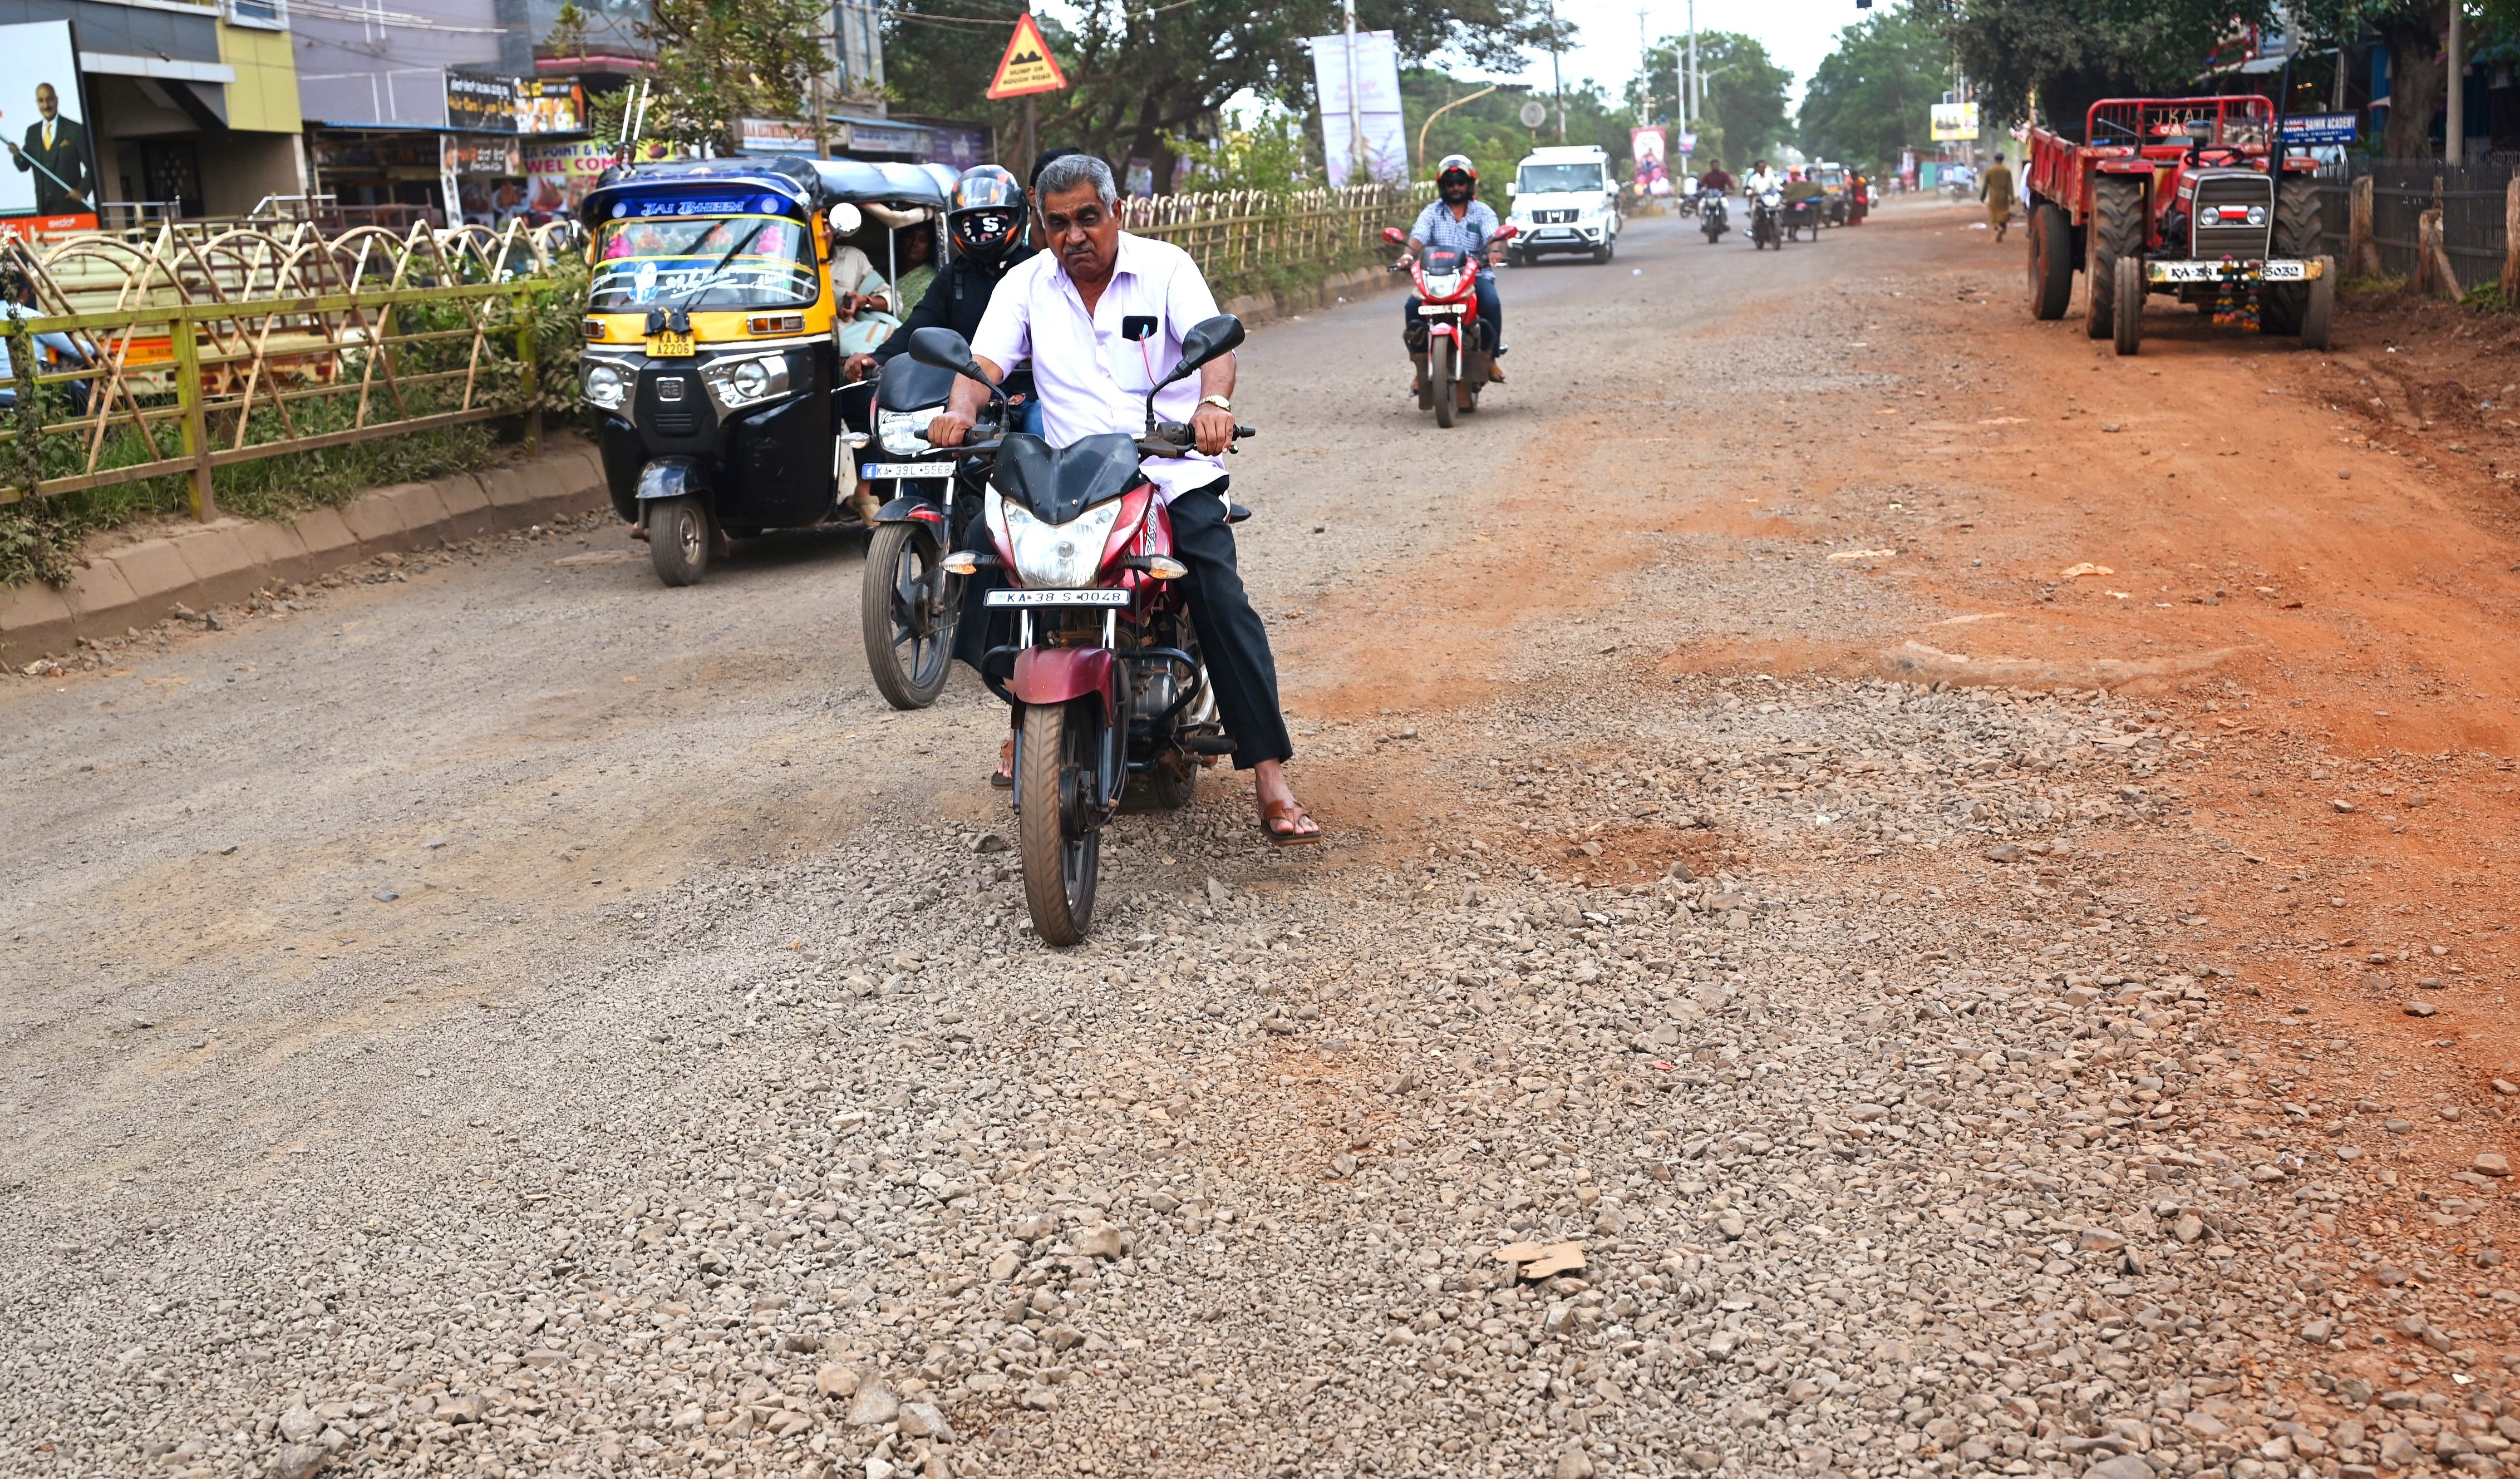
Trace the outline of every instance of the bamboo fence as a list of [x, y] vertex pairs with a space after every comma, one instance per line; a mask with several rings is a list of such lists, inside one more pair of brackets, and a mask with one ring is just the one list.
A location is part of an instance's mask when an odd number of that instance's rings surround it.
[[1220, 297], [1273, 286], [1272, 278], [1290, 272], [1322, 273], [1361, 264], [1382, 252], [1379, 231], [1385, 226], [1407, 227], [1432, 194], [1430, 186], [1377, 184], [1287, 193], [1253, 191], [1218, 192], [1125, 200], [1122, 226], [1135, 234], [1169, 241], [1189, 251]]

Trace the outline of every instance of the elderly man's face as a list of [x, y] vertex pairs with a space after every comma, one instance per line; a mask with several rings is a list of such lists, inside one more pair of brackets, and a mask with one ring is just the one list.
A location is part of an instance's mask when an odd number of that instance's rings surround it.
[[35, 96], [39, 112], [44, 118], [50, 119], [56, 116], [58, 108], [58, 98], [55, 89], [49, 84], [39, 84]]
[[1042, 197], [1039, 209], [1050, 244], [1071, 279], [1095, 282], [1107, 279], [1115, 266], [1119, 226], [1116, 211], [1100, 201], [1096, 187], [1090, 181], [1062, 192]]

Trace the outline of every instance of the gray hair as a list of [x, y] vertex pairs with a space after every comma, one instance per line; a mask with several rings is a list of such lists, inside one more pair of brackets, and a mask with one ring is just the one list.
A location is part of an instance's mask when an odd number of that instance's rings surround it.
[[1044, 166], [1035, 184], [1035, 201], [1045, 201], [1051, 195], [1070, 191], [1089, 183], [1094, 186], [1100, 202], [1107, 207], [1117, 204], [1118, 188], [1110, 167], [1101, 157], [1081, 153], [1059, 157]]

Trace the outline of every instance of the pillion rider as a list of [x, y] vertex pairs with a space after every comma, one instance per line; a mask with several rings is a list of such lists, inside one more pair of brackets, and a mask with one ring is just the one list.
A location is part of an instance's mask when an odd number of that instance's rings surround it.
[[[970, 344], [981, 369], [993, 382], [1017, 364], [1029, 362], [1049, 442], [1058, 448], [1097, 433], [1143, 434], [1146, 398], [1154, 379], [1179, 360], [1181, 335], [1219, 310], [1193, 260], [1177, 246], [1120, 231], [1117, 184], [1107, 164], [1093, 156], [1074, 155], [1049, 162], [1036, 177], [1035, 202], [1047, 250], [1012, 269], [995, 292]], [[1157, 415], [1192, 426], [1197, 456], [1148, 459], [1142, 466], [1170, 511], [1175, 557], [1188, 566], [1188, 605], [1238, 769], [1252, 769], [1261, 827], [1277, 845], [1319, 842], [1323, 831], [1296, 799], [1282, 772], [1292, 748], [1279, 705], [1276, 672], [1266, 631], [1241, 585], [1226, 498], [1229, 482], [1218, 457], [1233, 441], [1236, 358], [1228, 353], [1200, 368], [1195, 384], [1177, 382], [1154, 397]], [[946, 411], [932, 421], [928, 440], [938, 446], [962, 445], [986, 398], [985, 387], [962, 379]], [[957, 655], [975, 665], [990, 644], [985, 578], [967, 581], [967, 605], [957, 633]], [[1011, 742], [1000, 773], [1010, 784]]]

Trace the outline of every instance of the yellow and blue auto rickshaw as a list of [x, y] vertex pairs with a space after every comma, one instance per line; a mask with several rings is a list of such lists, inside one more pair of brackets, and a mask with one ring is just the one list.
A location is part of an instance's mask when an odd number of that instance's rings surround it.
[[941, 217], [953, 172], [940, 167], [775, 157], [619, 166], [602, 177], [582, 207], [592, 270], [579, 378], [615, 510], [648, 539], [656, 574], [668, 585], [694, 585], [731, 540], [809, 525], [866, 526], [850, 447], [864, 440], [868, 387], [841, 386], [843, 358], [878, 339], [911, 305], [870, 301], [893, 283], [891, 245], [896, 227]]

